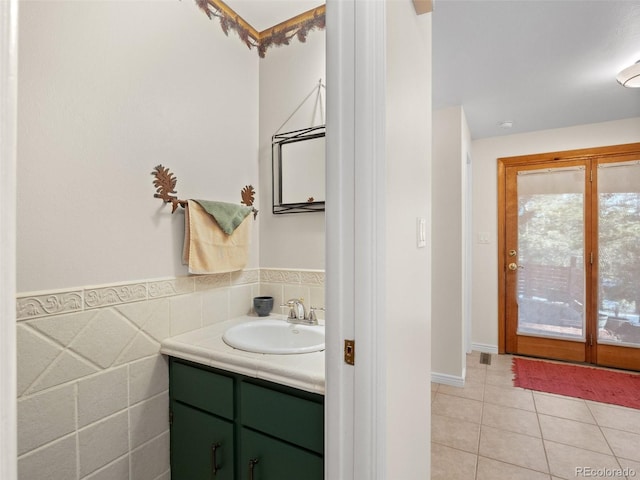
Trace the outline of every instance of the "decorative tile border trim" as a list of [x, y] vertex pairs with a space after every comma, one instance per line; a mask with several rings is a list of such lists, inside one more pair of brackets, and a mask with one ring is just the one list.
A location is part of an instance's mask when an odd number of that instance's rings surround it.
[[16, 301], [16, 317], [18, 321], [95, 309], [104, 307], [192, 293], [205, 290], [264, 282], [271, 283], [305, 284], [323, 286], [325, 282], [325, 272], [320, 270], [256, 269], [250, 269], [237, 272], [208, 275], [197, 275], [168, 279], [71, 289], [66, 291], [35, 292], [18, 294]]
[[147, 283], [140, 283], [134, 284], [102, 288], [84, 290], [85, 309], [97, 308], [143, 300], [148, 299], [147, 290]]
[[83, 290], [38, 295], [23, 297], [17, 299], [17, 305], [16, 316], [18, 320], [79, 311], [83, 310]]
[[304, 284], [323, 286], [325, 285], [325, 271], [301, 271], [301, 283]]
[[194, 277], [195, 286], [195, 290], [199, 291], [218, 288], [229, 287], [231, 284], [231, 280], [230, 273], [224, 273], [222, 274], [199, 276]]
[[271, 283], [304, 284], [324, 286], [325, 282], [325, 272], [321, 270], [296, 270], [274, 269], [260, 269], [260, 282]]
[[260, 271], [257, 269], [253, 270], [244, 270], [236, 272], [231, 272], [230, 276], [231, 278], [231, 285], [243, 285], [260, 282]]
[[194, 292], [195, 277], [181, 277], [174, 279], [148, 282], [148, 295], [149, 299], [192, 293]]

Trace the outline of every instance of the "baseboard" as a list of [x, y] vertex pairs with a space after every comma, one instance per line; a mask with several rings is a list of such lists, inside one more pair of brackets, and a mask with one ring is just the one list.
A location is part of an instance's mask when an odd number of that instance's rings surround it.
[[472, 343], [471, 348], [472, 346], [472, 351], [485, 352], [485, 353], [498, 354], [498, 347], [494, 345], [483, 344], [477, 343]]
[[458, 376], [451, 375], [432, 372], [431, 377], [431, 381], [435, 383], [443, 384], [458, 387], [464, 387], [465, 381], [464, 372], [462, 377]]

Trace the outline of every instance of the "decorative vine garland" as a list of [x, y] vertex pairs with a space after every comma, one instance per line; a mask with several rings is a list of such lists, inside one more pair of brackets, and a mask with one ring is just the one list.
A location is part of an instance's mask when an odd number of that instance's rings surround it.
[[260, 58], [265, 58], [267, 48], [274, 46], [288, 45], [295, 36], [300, 42], [305, 43], [308, 33], [313, 29], [325, 29], [325, 12], [324, 7], [317, 8], [302, 15], [303, 19], [297, 22], [285, 22], [275, 27], [259, 32], [255, 31], [249, 24], [227, 7], [223, 9], [221, 5], [215, 0], [195, 0], [198, 7], [206, 14], [209, 19], [218, 18], [223, 32], [228, 36], [230, 30], [234, 30], [242, 41], [246, 44], [249, 49], [256, 47]]

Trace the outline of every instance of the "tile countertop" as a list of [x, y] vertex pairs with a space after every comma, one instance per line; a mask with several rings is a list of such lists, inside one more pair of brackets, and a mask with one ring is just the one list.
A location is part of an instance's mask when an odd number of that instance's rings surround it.
[[166, 355], [248, 376], [265, 380], [310, 392], [324, 394], [325, 388], [325, 372], [324, 351], [310, 353], [281, 355], [252, 353], [233, 348], [223, 341], [222, 336], [226, 329], [237, 324], [262, 318], [287, 320], [284, 315], [272, 314], [266, 318], [249, 315], [236, 318], [165, 339], [161, 344], [160, 352]]

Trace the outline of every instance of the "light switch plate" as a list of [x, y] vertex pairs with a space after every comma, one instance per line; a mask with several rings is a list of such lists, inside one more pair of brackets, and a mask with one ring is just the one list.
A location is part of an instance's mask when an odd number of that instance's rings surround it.
[[426, 247], [426, 219], [422, 217], [417, 217], [417, 247], [422, 248]]

